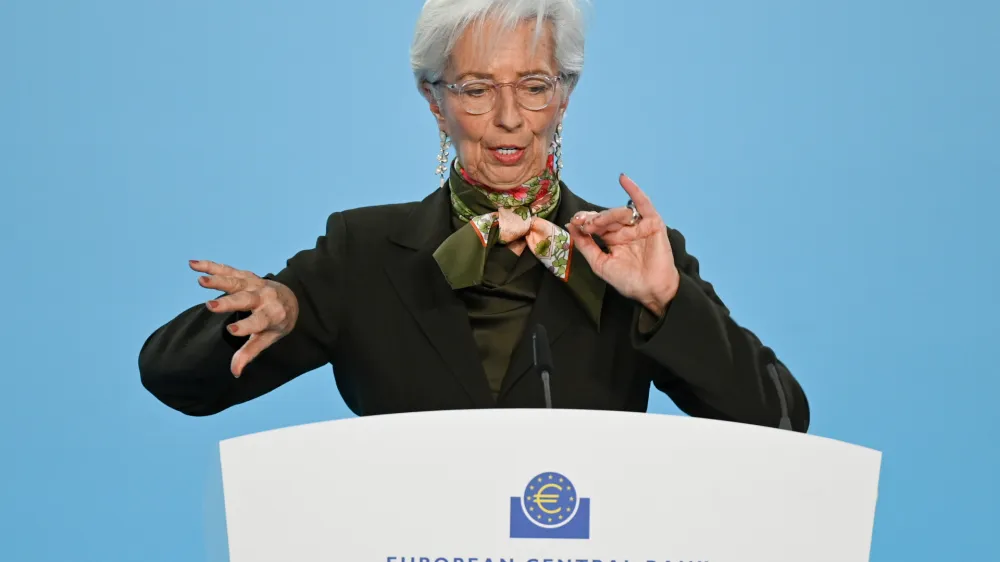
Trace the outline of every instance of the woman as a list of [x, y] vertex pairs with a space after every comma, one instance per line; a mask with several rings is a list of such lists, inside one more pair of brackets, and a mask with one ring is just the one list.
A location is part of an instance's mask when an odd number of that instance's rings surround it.
[[[262, 276], [208, 261], [191, 261], [202, 286], [226, 294], [189, 309], [151, 335], [139, 355], [142, 384], [164, 404], [190, 415], [210, 415], [268, 392], [298, 376], [330, 362], [342, 397], [357, 415], [445, 409], [545, 406], [542, 384], [532, 373], [531, 335], [538, 324], [548, 333], [554, 364], [550, 394], [553, 407], [645, 411], [651, 382], [689, 415], [807, 431], [810, 412], [803, 391], [785, 366], [750, 332], [732, 320], [710, 284], [700, 278], [696, 259], [686, 253], [682, 234], [666, 227], [649, 198], [624, 174], [619, 179], [630, 203], [606, 210], [580, 199], [561, 180], [561, 121], [582, 69], [584, 38], [577, 0], [428, 0], [420, 16], [411, 54], [415, 77], [441, 132], [440, 188], [418, 202], [333, 212], [315, 247], [296, 254], [278, 274]], [[458, 153], [449, 166], [450, 146]]]

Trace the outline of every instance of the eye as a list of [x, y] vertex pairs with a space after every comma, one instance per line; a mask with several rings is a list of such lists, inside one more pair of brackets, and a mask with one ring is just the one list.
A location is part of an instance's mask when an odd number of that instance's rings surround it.
[[489, 94], [490, 88], [484, 85], [472, 85], [466, 86], [463, 90], [463, 95], [474, 97], [481, 97]]
[[537, 79], [531, 79], [523, 82], [520, 86], [522, 90], [531, 95], [538, 95], [547, 93], [552, 86], [543, 80]]

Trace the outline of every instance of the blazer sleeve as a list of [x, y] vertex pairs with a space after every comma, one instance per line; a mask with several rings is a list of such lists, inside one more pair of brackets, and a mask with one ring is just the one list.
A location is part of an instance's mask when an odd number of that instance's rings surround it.
[[778, 427], [781, 419], [783, 401], [786, 406], [792, 430], [806, 433], [810, 420], [809, 406], [803, 388], [771, 349], [763, 345], [756, 335], [733, 320], [727, 308], [709, 283], [700, 278], [698, 260], [686, 252], [684, 236], [676, 230], [667, 229], [680, 276], [679, 290], [663, 315], [657, 318], [641, 306], [637, 311], [633, 331], [633, 343], [639, 351], [652, 360], [651, 378], [654, 386], [671, 397], [681, 410], [692, 416]]
[[248, 338], [232, 336], [226, 329], [227, 325], [243, 317], [249, 313], [213, 313], [203, 303], [193, 306], [153, 332], [142, 345], [138, 361], [142, 385], [165, 405], [191, 416], [211, 415], [269, 392], [297, 377], [330, 362], [336, 346], [342, 306], [345, 224], [341, 214], [335, 213], [328, 218], [326, 233], [318, 238], [315, 247], [298, 253], [286, 262], [286, 267], [276, 274], [266, 274], [264, 278], [278, 281], [291, 289], [298, 301], [299, 315], [292, 331], [265, 350], [247, 366], [240, 378], [233, 377], [230, 368], [232, 357]]

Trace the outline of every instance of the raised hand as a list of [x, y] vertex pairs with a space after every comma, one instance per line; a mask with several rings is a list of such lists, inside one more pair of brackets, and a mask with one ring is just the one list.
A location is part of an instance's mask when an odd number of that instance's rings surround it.
[[231, 362], [231, 371], [235, 377], [239, 377], [248, 364], [264, 350], [289, 333], [294, 327], [298, 317], [298, 302], [293, 292], [286, 286], [275, 281], [263, 279], [252, 273], [209, 261], [191, 260], [190, 267], [194, 270], [208, 275], [199, 277], [199, 283], [202, 287], [224, 291], [226, 295], [207, 302], [207, 306], [212, 312], [229, 314], [238, 311], [251, 312], [249, 316], [229, 325], [226, 329], [235, 336], [249, 336], [248, 340], [234, 355]]
[[[567, 226], [575, 244], [596, 274], [625, 296], [637, 301], [657, 315], [661, 315], [676, 294], [680, 279], [667, 233], [666, 226], [650, 200], [632, 180], [622, 174], [618, 180], [631, 199], [642, 218], [632, 225], [633, 213], [629, 207], [619, 207], [599, 212], [579, 212]], [[597, 235], [610, 250], [605, 254], [590, 236]]]

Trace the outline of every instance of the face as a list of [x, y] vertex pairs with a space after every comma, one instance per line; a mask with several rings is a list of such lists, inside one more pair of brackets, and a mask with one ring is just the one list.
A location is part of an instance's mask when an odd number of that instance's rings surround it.
[[[544, 170], [553, 136], [568, 103], [568, 95], [564, 84], [558, 83], [552, 100], [547, 107], [537, 111], [528, 110], [517, 104], [513, 87], [500, 87], [493, 110], [481, 115], [471, 115], [464, 110], [456, 92], [440, 87], [442, 103], [439, 107], [426, 85], [425, 90], [440, 128], [450, 136], [462, 165], [473, 179], [498, 190], [515, 189]], [[488, 78], [498, 83], [514, 83], [524, 75], [537, 74], [555, 76], [557, 71], [550, 25], [534, 46], [534, 20], [521, 22], [516, 28], [504, 30], [488, 22], [483, 26], [470, 26], [457, 43], [443, 77], [443, 83], [460, 83], [475, 79]]]

